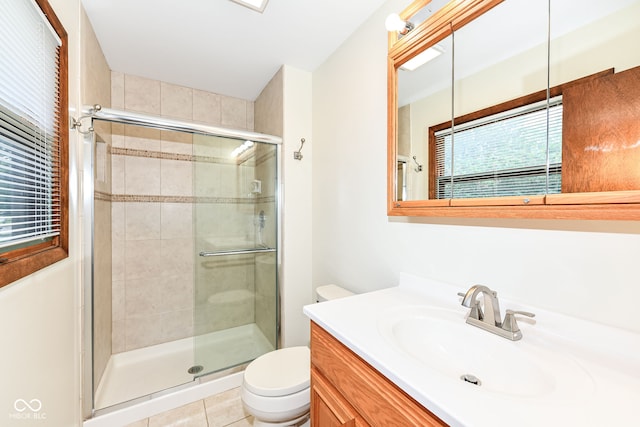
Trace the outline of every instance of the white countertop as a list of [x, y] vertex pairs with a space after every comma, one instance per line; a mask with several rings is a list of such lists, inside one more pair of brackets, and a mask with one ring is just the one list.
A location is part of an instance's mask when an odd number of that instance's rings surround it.
[[566, 378], [561, 374], [555, 376], [550, 390], [530, 396], [521, 396], [492, 391], [487, 387], [471, 385], [430, 367], [392, 343], [380, 331], [381, 321], [391, 313], [427, 307], [441, 308], [453, 313], [463, 324], [468, 310], [460, 304], [461, 298], [456, 294], [467, 290], [442, 283], [401, 273], [400, 286], [303, 307], [305, 314], [396, 384], [407, 393], [451, 426], [617, 426], [640, 425], [640, 334], [622, 330], [565, 316], [506, 300], [500, 300], [503, 317], [505, 308], [530, 311], [536, 314], [535, 321], [519, 320], [523, 340], [512, 342], [470, 325], [464, 324], [475, 334], [486, 334], [487, 347], [474, 346], [468, 350], [472, 354], [495, 351], [502, 346], [511, 345], [529, 352], [539, 346], [555, 356], [551, 359], [538, 361], [542, 368], [562, 372], [564, 364], [580, 374], [575, 384], [569, 372]]

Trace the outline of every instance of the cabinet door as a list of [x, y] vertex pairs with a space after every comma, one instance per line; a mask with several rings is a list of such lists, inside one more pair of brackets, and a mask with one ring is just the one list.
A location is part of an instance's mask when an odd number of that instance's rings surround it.
[[331, 386], [323, 376], [316, 370], [312, 366], [311, 373], [311, 427], [337, 427], [341, 426], [350, 427], [364, 427], [369, 426], [358, 415], [351, 405], [343, 398], [335, 388]]
[[[398, 426], [443, 427], [448, 425], [421, 405], [341, 343], [334, 337], [315, 323], [311, 322], [311, 340], [312, 388], [314, 384], [314, 371], [319, 394], [324, 390], [332, 390], [327, 395], [340, 397], [336, 404], [326, 402], [338, 420], [344, 423], [349, 420], [348, 414], [356, 414], [355, 427], [365, 421], [374, 426]], [[347, 415], [342, 418], [334, 407], [341, 401]], [[316, 423], [314, 427], [326, 427], [321, 423]], [[325, 424], [328, 425], [343, 425], [341, 424]]]
[[563, 91], [562, 193], [640, 190], [640, 152], [637, 148], [640, 138], [640, 66], [619, 73], [605, 75], [596, 79], [588, 79], [583, 83], [572, 85]]

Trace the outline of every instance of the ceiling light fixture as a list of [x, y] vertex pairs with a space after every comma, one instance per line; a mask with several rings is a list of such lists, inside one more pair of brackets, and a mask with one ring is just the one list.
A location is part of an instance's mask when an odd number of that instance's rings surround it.
[[268, 1], [269, 0], [230, 0], [238, 4], [246, 7], [261, 13], [263, 13], [265, 8], [266, 8]]
[[411, 22], [402, 20], [398, 14], [394, 13], [386, 18], [385, 22], [385, 26], [388, 31], [397, 31], [401, 35], [405, 35], [415, 27]]
[[254, 142], [252, 141], [247, 140], [241, 145], [234, 149], [230, 156], [231, 158], [235, 158], [239, 156], [243, 153], [250, 149], [250, 148], [254, 146]]
[[400, 66], [401, 70], [413, 71], [428, 62], [432, 60], [440, 55], [446, 51], [442, 47], [438, 45], [434, 45], [414, 57]]

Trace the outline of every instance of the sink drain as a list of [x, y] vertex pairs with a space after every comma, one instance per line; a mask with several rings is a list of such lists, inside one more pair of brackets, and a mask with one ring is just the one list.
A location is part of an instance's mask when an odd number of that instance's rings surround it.
[[482, 384], [481, 383], [480, 379], [475, 376], [471, 374], [463, 374], [465, 375], [461, 375], [460, 379], [466, 382], [470, 383], [474, 385], [480, 386]]
[[204, 367], [201, 365], [196, 365], [189, 368], [188, 371], [189, 374], [197, 374], [203, 371]]

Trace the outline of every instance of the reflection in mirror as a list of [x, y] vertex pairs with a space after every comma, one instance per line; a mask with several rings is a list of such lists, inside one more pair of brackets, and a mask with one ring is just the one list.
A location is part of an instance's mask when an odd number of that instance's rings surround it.
[[547, 85], [547, 48], [548, 6], [546, 2], [523, 0], [510, 0], [502, 3], [455, 32], [455, 89], [454, 114], [458, 117], [520, 97], [524, 95], [546, 89]]
[[605, 2], [593, 0], [584, 0], [578, 9], [572, 0], [551, 0], [551, 14], [550, 85], [553, 86], [607, 69], [614, 68], [618, 72], [640, 65], [640, 50], [637, 45], [640, 28], [640, 0], [609, 0]]
[[[548, 142], [546, 125], [547, 117], [546, 89], [548, 80], [547, 58], [548, 2], [521, 0], [510, 0], [502, 3], [455, 32], [454, 132], [450, 123], [426, 125], [433, 126], [430, 139], [431, 154], [435, 156], [429, 198], [448, 199], [543, 195], [550, 191], [559, 192], [561, 140], [561, 126], [553, 126], [552, 138]], [[560, 105], [554, 107], [552, 116], [557, 123], [561, 123], [562, 109]], [[518, 99], [524, 95], [542, 91], [540, 99]], [[548, 175], [547, 161], [554, 166], [554, 174]], [[540, 199], [529, 198], [529, 204]]]
[[610, 0], [605, 2], [590, 0], [582, 3], [577, 11], [574, 2], [567, 0], [551, 0], [551, 18], [550, 73], [552, 86], [612, 68], [615, 73], [604, 76], [596, 80], [573, 86], [564, 91], [563, 168], [562, 193], [571, 193], [628, 190], [640, 190], [640, 80], [640, 50], [637, 45], [640, 38], [640, 0]]
[[397, 165], [397, 185], [396, 192], [398, 200], [407, 200], [407, 181], [408, 159], [404, 156], [398, 156]]
[[449, 36], [437, 43], [439, 54], [424, 65], [412, 71], [399, 67], [398, 74], [398, 156], [404, 156], [410, 159], [415, 156], [417, 162], [424, 165], [421, 172], [410, 168], [407, 174], [407, 185], [406, 197], [401, 200], [422, 200], [428, 198], [429, 186], [429, 172], [428, 133], [430, 124], [441, 123], [450, 119], [452, 112], [452, 93], [453, 37]]

